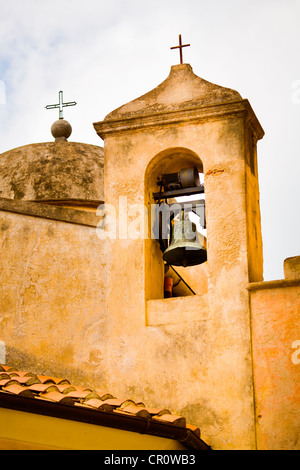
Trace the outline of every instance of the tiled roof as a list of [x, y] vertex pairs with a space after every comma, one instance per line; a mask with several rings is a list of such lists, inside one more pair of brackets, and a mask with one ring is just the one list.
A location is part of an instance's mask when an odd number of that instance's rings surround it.
[[108, 393], [71, 384], [69, 380], [41, 375], [37, 375], [31, 372], [20, 371], [15, 368], [0, 364], [0, 408], [2, 405], [4, 397], [13, 396], [27, 398], [34, 400], [39, 406], [43, 403], [51, 403], [57, 406], [66, 405], [70, 407], [74, 410], [92, 410], [96, 413], [106, 413], [108, 417], [105, 424], [110, 427], [110, 419], [112, 427], [117, 427], [113, 418], [117, 416], [124, 417], [141, 418], [147, 422], [146, 431], [150, 428], [149, 423], [153, 424], [165, 424], [167, 430], [175, 427], [192, 433], [193, 439], [198, 437], [199, 443], [205, 444], [200, 438], [200, 428], [187, 424], [185, 418], [171, 413], [168, 409], [162, 408], [153, 408], [147, 407], [141, 402], [136, 402], [130, 399], [119, 399]]

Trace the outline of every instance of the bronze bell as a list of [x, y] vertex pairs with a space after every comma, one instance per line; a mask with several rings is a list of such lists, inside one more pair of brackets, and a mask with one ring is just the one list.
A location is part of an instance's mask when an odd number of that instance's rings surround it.
[[199, 237], [197, 232], [196, 225], [189, 219], [187, 213], [186, 215], [183, 209], [178, 215], [171, 220], [171, 241], [169, 247], [164, 251], [163, 258], [169, 265], [180, 266], [186, 267], [201, 264], [207, 260], [207, 252], [205, 240], [207, 240], [203, 236], [203, 244], [199, 242]]

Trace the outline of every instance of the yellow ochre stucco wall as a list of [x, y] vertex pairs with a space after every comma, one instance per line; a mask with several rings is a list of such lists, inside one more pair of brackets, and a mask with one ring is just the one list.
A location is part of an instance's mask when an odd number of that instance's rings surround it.
[[[168, 99], [168, 111], [142, 114], [135, 117], [132, 109], [147, 105], [147, 98], [128, 108], [128, 115], [111, 117], [97, 124], [95, 129], [104, 140], [105, 202], [114, 206], [119, 220], [120, 197], [126, 196], [126, 205], [143, 204], [149, 208], [157, 176], [162, 171], [173, 171], [195, 164], [204, 174], [207, 220], [207, 240], [208, 260], [205, 266], [188, 271], [189, 283], [195, 282], [197, 295], [163, 299], [163, 269], [162, 256], [156, 240], [122, 237], [100, 241], [95, 227], [5, 210], [0, 212], [1, 280], [0, 339], [5, 342], [8, 363], [40, 373], [47, 371], [53, 375], [67, 377], [74, 383], [93, 387], [117, 396], [142, 400], [149, 406], [163, 406], [186, 417], [187, 422], [200, 427], [202, 439], [214, 449], [299, 448], [294, 420], [297, 401], [295, 386], [299, 366], [290, 361], [290, 353], [280, 356], [283, 347], [291, 348], [291, 343], [299, 338], [293, 336], [299, 285], [295, 279], [292, 288], [286, 284], [264, 290], [257, 286], [264, 285], [256, 149], [257, 140], [264, 134], [248, 101], [237, 97], [231, 101], [205, 104], [183, 109], [177, 104], [172, 107], [172, 100], [180, 98], [180, 89], [175, 85]], [[208, 101], [224, 92], [208, 92]], [[174, 72], [185, 73], [187, 68], [179, 66]], [[201, 82], [201, 87], [210, 90], [210, 85]], [[291, 382], [292, 388], [288, 389], [283, 382]], [[203, 289], [199, 284], [198, 274], [203, 280]], [[195, 88], [187, 86], [187, 95]], [[288, 411], [282, 420], [286, 406]]]

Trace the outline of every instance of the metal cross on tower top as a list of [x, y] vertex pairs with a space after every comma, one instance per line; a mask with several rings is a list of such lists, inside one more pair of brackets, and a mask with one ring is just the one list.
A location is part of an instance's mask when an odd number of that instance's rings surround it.
[[170, 48], [171, 49], [180, 49], [180, 64], [183, 64], [183, 60], [182, 49], [183, 47], [187, 47], [191, 45], [190, 44], [182, 45], [181, 33], [180, 35], [179, 33], [179, 46], [175, 46]]
[[75, 101], [64, 103], [63, 102], [63, 91], [59, 91], [59, 103], [57, 104], [52, 105], [48, 105], [44, 108], [49, 109], [59, 108], [59, 119], [63, 119], [63, 107], [73, 106], [77, 104]]

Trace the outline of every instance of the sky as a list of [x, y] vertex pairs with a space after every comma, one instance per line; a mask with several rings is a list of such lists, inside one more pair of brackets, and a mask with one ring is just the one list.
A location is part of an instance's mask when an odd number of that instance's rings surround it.
[[283, 260], [289, 257], [300, 255], [300, 228], [299, 215], [300, 189], [300, 0], [92, 0], [15, 0], [11, 2], [0, 0], [0, 153], [29, 143], [53, 141], [50, 127], [58, 117], [58, 110], [46, 110], [45, 105], [58, 103], [58, 90], [64, 91], [64, 101], [76, 101], [78, 105], [64, 109], [64, 117], [72, 124], [73, 132], [69, 140], [103, 146], [93, 127], [93, 123], [104, 119], [109, 112], [153, 89], [168, 77], [172, 65], [179, 63], [179, 52], [169, 48], [178, 44], [178, 34], [182, 35], [183, 43], [192, 45], [183, 49], [184, 62], [191, 65], [195, 74], [211, 82], [234, 89], [249, 100], [265, 132], [264, 138], [258, 142], [258, 163], [264, 259], [264, 277], [265, 281], [283, 278]]

